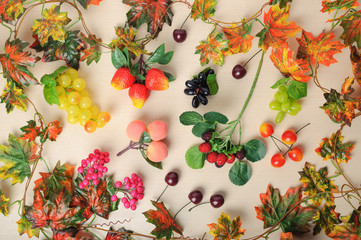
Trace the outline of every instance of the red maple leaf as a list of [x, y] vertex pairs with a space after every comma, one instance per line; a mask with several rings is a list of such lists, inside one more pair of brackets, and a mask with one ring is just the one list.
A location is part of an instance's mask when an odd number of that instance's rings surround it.
[[30, 141], [30, 142], [35, 140], [35, 139], [40, 133], [40, 127], [38, 127], [36, 126], [36, 122], [33, 120], [27, 121], [28, 124], [25, 126], [19, 129], [23, 132], [25, 133], [19, 138], [21, 139]]
[[52, 141], [56, 141], [57, 136], [62, 132], [62, 127], [60, 126], [60, 122], [56, 120], [56, 121], [48, 123], [48, 126], [42, 131], [41, 136], [41, 142], [45, 142], [48, 139]]
[[243, 26], [238, 26], [234, 24], [229, 28], [222, 28], [222, 30], [228, 40], [229, 51], [231, 54], [244, 53], [248, 52], [251, 48], [252, 44], [253, 36], [249, 35], [252, 27], [245, 22], [241, 25]]

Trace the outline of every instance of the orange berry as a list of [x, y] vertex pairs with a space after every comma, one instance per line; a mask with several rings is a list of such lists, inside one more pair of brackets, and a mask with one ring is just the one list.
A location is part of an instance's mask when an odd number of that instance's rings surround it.
[[289, 129], [290, 130], [286, 130], [282, 135], [282, 141], [286, 144], [290, 145], [294, 144], [297, 140], [297, 135], [294, 131]]
[[134, 83], [129, 89], [129, 90], [128, 94], [132, 101], [134, 106], [135, 107], [139, 109], [143, 106], [145, 102], [148, 98], [150, 94], [149, 88], [148, 90], [145, 85], [137, 83]]
[[263, 125], [262, 123], [260, 127], [259, 131], [260, 129], [260, 135], [261, 133], [262, 137], [266, 138], [270, 136], [274, 133], [274, 129], [272, 125], [267, 123], [263, 123]]
[[109, 113], [107, 112], [100, 112], [99, 115], [99, 119], [98, 119], [100, 122], [107, 123], [109, 122], [111, 117]]
[[138, 142], [143, 132], [146, 131], [146, 126], [144, 122], [140, 120], [135, 120], [131, 122], [130, 122], [127, 127], [126, 130], [126, 134], [128, 137], [130, 139], [135, 142]]
[[130, 87], [136, 80], [135, 76], [131, 75], [129, 69], [125, 67], [121, 67], [123, 68], [119, 68], [114, 75], [111, 81], [111, 86], [115, 88], [117, 90], [122, 90]]
[[89, 133], [92, 133], [97, 129], [98, 123], [93, 120], [89, 120], [85, 123], [84, 127], [85, 131]]
[[168, 89], [169, 85], [169, 81], [167, 77], [165, 75], [160, 69], [153, 68], [149, 70], [146, 77], [145, 84], [148, 89], [153, 90], [160, 91]]
[[146, 154], [149, 159], [154, 162], [159, 162], [165, 159], [166, 158], [168, 154], [168, 150], [166, 144], [161, 141], [152, 141], [148, 146]]
[[167, 135], [168, 133], [168, 129], [167, 125], [164, 121], [160, 121], [158, 120], [150, 123], [147, 127], [147, 132], [149, 133], [152, 140], [157, 141], [164, 139]]

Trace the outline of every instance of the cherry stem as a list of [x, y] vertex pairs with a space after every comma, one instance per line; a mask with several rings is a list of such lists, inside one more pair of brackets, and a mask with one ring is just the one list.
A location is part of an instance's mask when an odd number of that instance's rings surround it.
[[275, 141], [274, 138], [276, 138], [272, 135], [270, 136], [273, 142], [276, 146], [281, 153], [282, 151], [282, 150]]
[[284, 145], [288, 148], [290, 148], [290, 146], [285, 143], [281, 140], [276, 137], [272, 136], [271, 135], [272, 138], [278, 141]]
[[157, 199], [156, 202], [158, 202], [161, 197], [167, 189], [169, 185], [167, 183], [167, 185]]
[[174, 220], [178, 214], [187, 206], [193, 202], [190, 201], [181, 208], [177, 211], [173, 218]]
[[207, 204], [211, 202], [203, 202], [201, 203], [200, 203], [196, 205], [189, 209], [189, 212], [195, 208], [201, 205]]
[[129, 145], [127, 146], [129, 147], [127, 147], [118, 153], [116, 156], [120, 156], [129, 150], [134, 148], [134, 147], [140, 143], [136, 142], [130, 141]]
[[244, 67], [257, 55], [262, 51], [262, 49], [260, 50], [253, 55], [253, 56], [249, 58], [245, 64], [242, 66]]
[[181, 26], [180, 29], [182, 29], [184, 25], [191, 15], [191, 13], [189, 13], [189, 14], [184, 21]]
[[296, 134], [298, 134], [298, 132], [299, 132], [303, 129], [309, 125], [311, 124], [309, 123], [308, 123], [302, 127], [298, 130], [297, 129]]

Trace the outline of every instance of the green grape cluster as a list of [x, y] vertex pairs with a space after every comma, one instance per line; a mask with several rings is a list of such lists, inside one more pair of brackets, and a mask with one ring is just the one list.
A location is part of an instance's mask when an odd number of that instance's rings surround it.
[[300, 111], [302, 107], [301, 106], [297, 101], [297, 100], [292, 97], [288, 94], [287, 87], [283, 85], [278, 88], [278, 92], [276, 92], [274, 96], [275, 100], [273, 101], [269, 104], [269, 108], [276, 111], [279, 111], [277, 115], [276, 114], [275, 122], [277, 123], [281, 123], [285, 117], [286, 113], [292, 116], [295, 116]]
[[94, 132], [98, 128], [103, 127], [110, 119], [110, 114], [107, 112], [100, 112], [98, 108], [94, 105], [88, 95], [89, 95], [87, 90], [85, 90], [86, 84], [85, 80], [78, 77], [78, 72], [74, 69], [70, 68], [61, 74], [57, 77], [57, 84], [56, 89], [58, 97], [60, 104], [58, 107], [63, 110], [66, 110], [67, 114], [67, 121], [72, 124], [79, 123], [88, 133]]

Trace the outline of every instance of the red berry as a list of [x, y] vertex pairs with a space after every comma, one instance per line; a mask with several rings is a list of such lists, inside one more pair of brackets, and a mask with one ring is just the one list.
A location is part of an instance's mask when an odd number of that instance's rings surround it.
[[173, 36], [174, 40], [178, 43], [181, 43], [185, 41], [187, 36], [187, 33], [185, 29], [175, 29], [173, 32]]
[[274, 129], [272, 125], [268, 123], [263, 123], [263, 125], [262, 123], [260, 127], [259, 131], [260, 129], [260, 135], [261, 133], [262, 137], [266, 138], [270, 136], [274, 133]]
[[218, 153], [216, 152], [210, 152], [207, 157], [207, 161], [210, 163], [215, 163], [217, 158]]
[[227, 159], [227, 161], [226, 162], [230, 164], [234, 163], [235, 159], [235, 155], [233, 154], [231, 154]]
[[286, 130], [282, 135], [282, 141], [286, 144], [290, 145], [295, 143], [297, 139], [297, 134], [292, 130]]
[[111, 197], [111, 201], [115, 202], [116, 200], [117, 202], [118, 198], [116, 195], [112, 195]]
[[216, 159], [216, 163], [218, 166], [222, 166], [226, 163], [227, 159], [227, 156], [223, 153], [219, 153], [221, 154], [218, 154]]
[[209, 142], [205, 142], [201, 144], [200, 143], [199, 148], [198, 146], [200, 152], [204, 153], [208, 153], [212, 150], [212, 146]]
[[294, 147], [296, 148], [291, 149], [288, 153], [289, 158], [294, 161], [298, 161], [297, 162], [302, 160], [303, 156], [303, 151], [298, 147]]
[[271, 165], [276, 168], [282, 167], [285, 163], [285, 159], [283, 155], [279, 153], [278, 153], [274, 155], [273, 156], [271, 159]]

